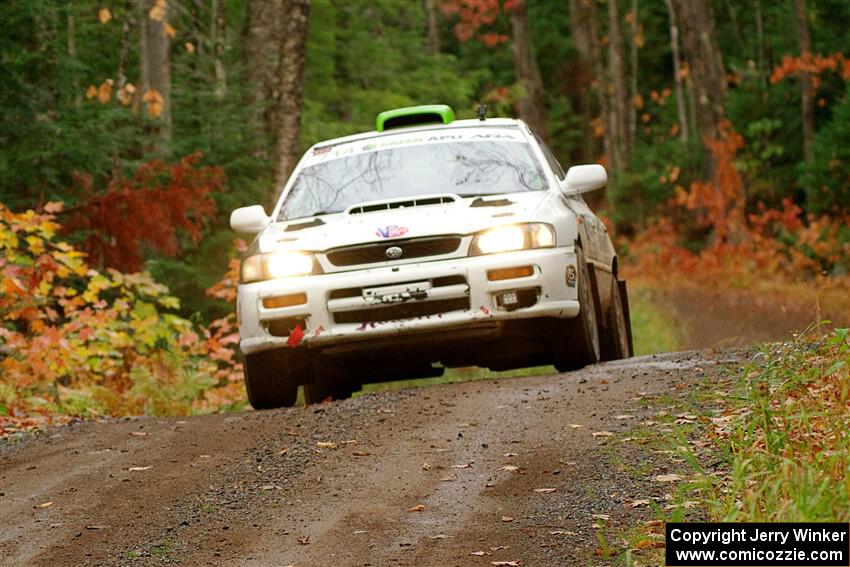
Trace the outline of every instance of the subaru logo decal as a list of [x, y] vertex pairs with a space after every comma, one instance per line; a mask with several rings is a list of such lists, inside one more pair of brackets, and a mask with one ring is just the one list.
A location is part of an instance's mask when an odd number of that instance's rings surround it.
[[387, 248], [385, 252], [386, 257], [391, 260], [399, 259], [403, 254], [403, 248], [396, 246], [392, 246]]

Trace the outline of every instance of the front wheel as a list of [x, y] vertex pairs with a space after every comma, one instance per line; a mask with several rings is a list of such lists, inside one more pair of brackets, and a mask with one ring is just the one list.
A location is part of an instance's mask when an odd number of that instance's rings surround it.
[[258, 353], [245, 355], [244, 366], [244, 373], [246, 389], [250, 404], [256, 409], [272, 409], [282, 407], [291, 407], [296, 403], [298, 383], [293, 371], [298, 365], [294, 364], [292, 353], [284, 349], [276, 349]]
[[577, 316], [570, 319], [560, 320], [554, 332], [550, 336], [553, 364], [560, 371], [574, 370], [599, 361], [600, 357], [600, 341], [596, 314], [597, 310], [594, 291], [592, 285], [589, 269], [584, 257], [582, 248], [577, 245], [576, 250], [577, 276], [577, 287], [580, 310]]

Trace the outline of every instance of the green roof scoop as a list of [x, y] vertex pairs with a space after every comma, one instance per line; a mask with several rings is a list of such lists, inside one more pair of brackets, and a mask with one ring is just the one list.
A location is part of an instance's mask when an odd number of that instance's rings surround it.
[[454, 121], [455, 117], [454, 112], [448, 105], [436, 104], [434, 105], [426, 105], [394, 109], [382, 112], [376, 117], [376, 130], [380, 132], [390, 129], [411, 126], [434, 123], [448, 124]]

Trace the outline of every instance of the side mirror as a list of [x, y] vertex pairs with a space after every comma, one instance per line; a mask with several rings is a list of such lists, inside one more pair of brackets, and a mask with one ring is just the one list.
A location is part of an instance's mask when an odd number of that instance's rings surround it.
[[566, 173], [566, 178], [563, 185], [563, 192], [568, 195], [580, 194], [602, 188], [607, 184], [608, 178], [606, 170], [602, 165], [596, 164], [572, 166]]
[[235, 210], [231, 213], [230, 220], [230, 225], [233, 230], [237, 232], [249, 234], [256, 234], [263, 230], [271, 221], [270, 217], [266, 214], [264, 208], [260, 205], [254, 205], [252, 206], [242, 207]]

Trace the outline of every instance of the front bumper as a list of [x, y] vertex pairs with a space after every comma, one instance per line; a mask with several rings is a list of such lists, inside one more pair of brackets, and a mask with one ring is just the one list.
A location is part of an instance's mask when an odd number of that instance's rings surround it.
[[[387, 338], [395, 335], [479, 327], [486, 322], [545, 317], [572, 318], [579, 313], [579, 304], [575, 286], [567, 285], [567, 274], [571, 265], [574, 274], [576, 260], [574, 247], [570, 246], [405, 264], [311, 276], [264, 281], [239, 285], [237, 302], [241, 350], [246, 354], [287, 346], [319, 348], [355, 342]], [[392, 309], [396, 303], [378, 304], [364, 292], [361, 296], [338, 297], [340, 290], [385, 288], [393, 285], [436, 280], [450, 282], [446, 286], [430, 287], [421, 298], [408, 300], [413, 307], [425, 307], [432, 301], [429, 314], [377, 322], [347, 322], [366, 309]], [[503, 291], [536, 290], [536, 301], [530, 306], [511, 309], [499, 305], [498, 298]], [[287, 336], [275, 336], [269, 329], [280, 320], [302, 320], [303, 338], [291, 342]], [[301, 293], [306, 294], [307, 300], [305, 304], [270, 309], [263, 306], [263, 299]], [[489, 281], [488, 271], [532, 265], [533, 275], [497, 281]], [[451, 310], [433, 313], [440, 305], [446, 305]]]

